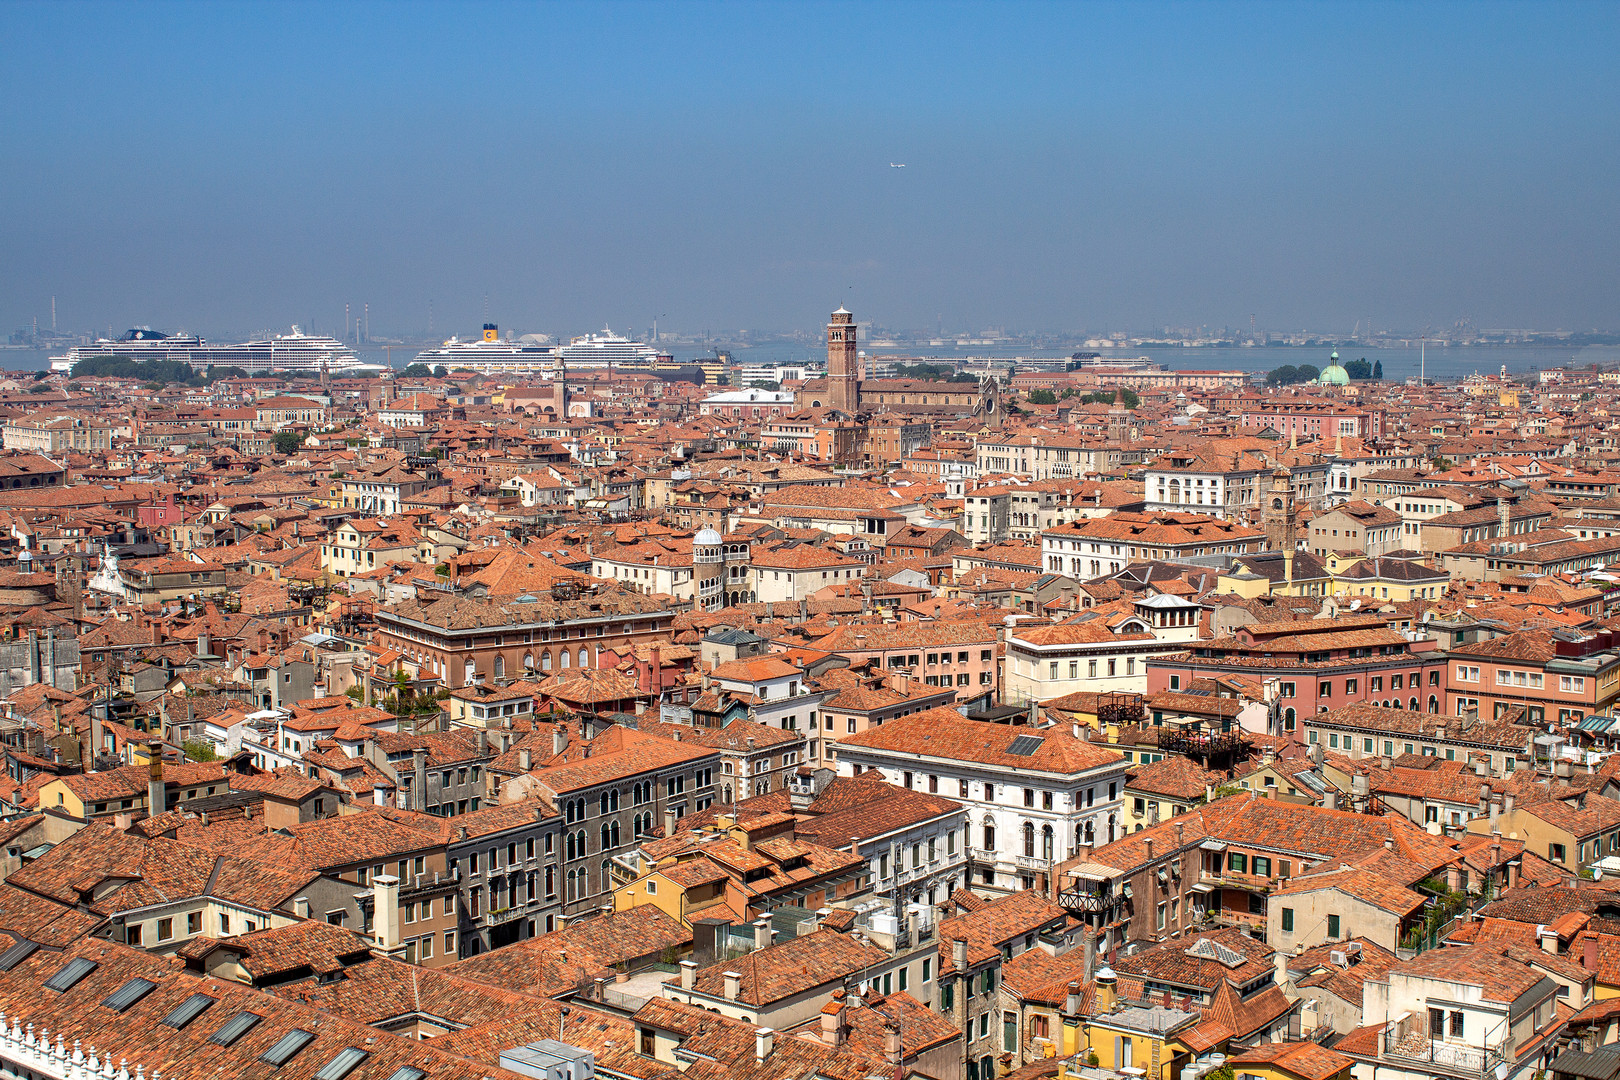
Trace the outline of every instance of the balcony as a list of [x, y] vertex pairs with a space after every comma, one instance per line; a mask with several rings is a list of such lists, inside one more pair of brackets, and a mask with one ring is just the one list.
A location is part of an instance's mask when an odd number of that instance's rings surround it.
[[1496, 1068], [1505, 1061], [1502, 1046], [1484, 1048], [1434, 1039], [1423, 1030], [1411, 1030], [1402, 1035], [1399, 1025], [1392, 1025], [1382, 1033], [1380, 1056], [1399, 1066], [1405, 1063], [1418, 1064], [1433, 1077], [1453, 1077], [1459, 1080], [1485, 1080], [1495, 1075]]

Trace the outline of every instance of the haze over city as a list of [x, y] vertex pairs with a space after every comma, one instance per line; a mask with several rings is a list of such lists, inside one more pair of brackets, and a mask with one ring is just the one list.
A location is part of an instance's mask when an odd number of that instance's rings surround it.
[[9, 106], [0, 128], [0, 328], [47, 319], [54, 295], [62, 326], [100, 333], [142, 323], [219, 335], [301, 324], [338, 332], [346, 303], [368, 304], [374, 334], [424, 335], [468, 333], [484, 320], [546, 333], [659, 325], [688, 333], [742, 327], [814, 329], [842, 301], [873, 325], [932, 328], [1142, 329], [1170, 324], [1286, 328], [1477, 326], [1614, 330], [1620, 234], [1614, 209], [1619, 162], [1615, 5], [501, 5], [9, 4], [0, 10], [0, 82]]

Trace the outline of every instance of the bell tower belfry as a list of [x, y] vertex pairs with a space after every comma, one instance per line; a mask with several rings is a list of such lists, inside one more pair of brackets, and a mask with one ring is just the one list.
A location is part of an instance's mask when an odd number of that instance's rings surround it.
[[850, 312], [842, 306], [831, 315], [827, 327], [828, 373], [829, 406], [852, 416], [859, 410], [859, 372], [857, 346], [857, 327]]

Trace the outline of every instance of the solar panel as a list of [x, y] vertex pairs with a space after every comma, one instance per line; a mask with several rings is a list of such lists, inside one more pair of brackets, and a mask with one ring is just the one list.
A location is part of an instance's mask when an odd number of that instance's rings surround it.
[[117, 1012], [123, 1012], [157, 987], [155, 983], [149, 980], [137, 977], [129, 980], [101, 1003]]
[[39, 947], [37, 943], [22, 938], [0, 955], [0, 972], [9, 971], [22, 961], [35, 952]]
[[414, 1067], [406, 1066], [399, 1069], [390, 1076], [387, 1080], [424, 1080], [427, 1074], [424, 1070]]
[[43, 984], [48, 989], [65, 992], [97, 968], [97, 962], [82, 957], [73, 959]]
[[166, 1016], [162, 1023], [176, 1029], [182, 1029], [217, 1001], [207, 994], [198, 993], [190, 996]]
[[316, 1080], [342, 1080], [356, 1067], [369, 1056], [369, 1052], [348, 1046], [318, 1071], [315, 1075]]
[[260, 1015], [249, 1012], [241, 1012], [226, 1021], [208, 1040], [212, 1043], [223, 1046], [230, 1046], [264, 1018]]
[[278, 1067], [288, 1061], [307, 1045], [315, 1036], [311, 1033], [297, 1028], [286, 1034], [261, 1055], [259, 1060]]
[[1044, 744], [1044, 738], [1031, 736], [1018, 736], [1009, 747], [1007, 752], [1012, 755], [1021, 756], [1030, 756]]

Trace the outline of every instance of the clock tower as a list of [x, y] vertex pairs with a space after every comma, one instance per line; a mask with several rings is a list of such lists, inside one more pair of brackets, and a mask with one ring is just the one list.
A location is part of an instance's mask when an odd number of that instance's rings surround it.
[[857, 345], [857, 329], [852, 313], [841, 307], [831, 315], [827, 328], [827, 346], [828, 352], [827, 379], [829, 406], [852, 416], [859, 410], [859, 379]]

